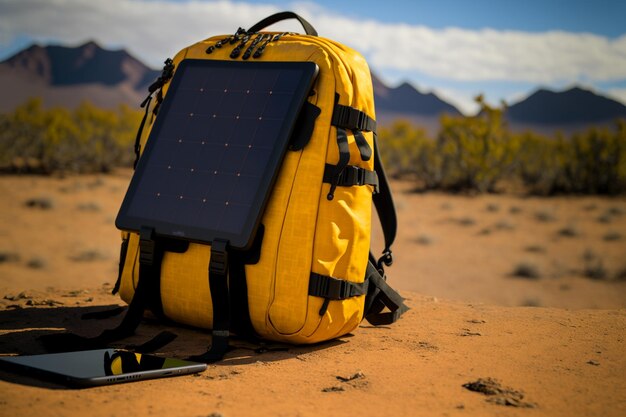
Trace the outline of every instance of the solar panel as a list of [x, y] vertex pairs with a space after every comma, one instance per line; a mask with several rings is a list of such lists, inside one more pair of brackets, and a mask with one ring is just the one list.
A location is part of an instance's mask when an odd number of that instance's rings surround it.
[[188, 59], [181, 62], [175, 74], [117, 217], [116, 226], [123, 230], [138, 231], [143, 227], [152, 227], [157, 235], [210, 243], [216, 238], [228, 240], [232, 247], [243, 248], [250, 244], [287, 147], [298, 114], [309, 92], [318, 70], [316, 64], [309, 62], [253, 62], [198, 60]]

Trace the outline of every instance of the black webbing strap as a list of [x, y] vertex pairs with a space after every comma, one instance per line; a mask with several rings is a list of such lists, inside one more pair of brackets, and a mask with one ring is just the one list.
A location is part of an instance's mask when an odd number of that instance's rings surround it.
[[367, 294], [369, 285], [368, 281], [361, 283], [356, 283], [327, 276], [311, 272], [309, 280], [309, 295], [320, 297], [332, 300], [341, 300], [353, 297]]
[[[370, 260], [367, 267], [365, 281], [369, 283], [369, 290], [366, 298], [365, 307], [365, 319], [371, 324], [376, 326], [392, 324], [399, 319], [402, 314], [409, 309], [404, 303], [404, 299], [394, 290], [388, 285], [384, 277]], [[383, 312], [385, 306], [389, 311]]]
[[152, 93], [150, 93], [146, 99], [140, 105], [142, 108], [145, 107], [145, 111], [139, 126], [136, 136], [134, 146], [135, 159], [133, 163], [133, 169], [136, 169], [137, 164], [140, 158], [141, 150], [141, 143], [140, 145], [141, 138], [145, 125], [149, 111], [150, 105], [152, 98]]
[[121, 283], [122, 275], [125, 263], [128, 250], [129, 241], [129, 237], [125, 237], [122, 241], [120, 249], [120, 253], [118, 269], [118, 276], [112, 292], [113, 295], [118, 294]]
[[327, 195], [327, 200], [332, 200], [334, 197], [334, 192], [338, 184], [336, 182], [344, 170], [348, 165], [350, 159], [350, 155], [347, 134], [344, 128], [337, 128], [337, 141], [339, 153], [339, 160], [337, 165], [333, 166], [332, 179], [330, 182], [331, 186], [328, 194]]
[[374, 169], [377, 174], [379, 184], [378, 193], [373, 195], [373, 201], [379, 217], [381, 224], [385, 242], [385, 247], [383, 251], [383, 255], [377, 262], [379, 268], [382, 268], [382, 263], [389, 267], [393, 261], [391, 250], [391, 246], [394, 242], [397, 230], [397, 220], [395, 206], [388, 181], [380, 156], [376, 136], [374, 136]]
[[364, 112], [350, 106], [341, 105], [336, 103], [334, 107], [333, 114], [331, 120], [331, 125], [352, 130], [367, 131], [376, 132], [376, 121], [370, 117]]
[[211, 345], [208, 350], [203, 354], [190, 357], [189, 360], [200, 362], [211, 363], [222, 360], [229, 348], [230, 324], [230, 306], [228, 280], [228, 268], [229, 264], [228, 253], [228, 241], [215, 238], [211, 244], [211, 255], [208, 269], [209, 285], [213, 310], [212, 338]]
[[140, 105], [141, 108], [145, 108], [145, 112], [137, 132], [134, 145], [135, 159], [132, 167], [135, 169], [140, 158], [141, 150], [140, 140], [143, 132], [149, 111], [150, 104], [152, 99], [152, 95], [158, 90], [159, 90], [157, 97], [157, 104], [152, 112], [156, 114], [158, 107], [163, 100], [162, 87], [172, 78], [175, 67], [172, 59], [169, 58], [165, 60], [163, 69], [161, 74], [148, 88], [148, 95], [144, 101]]
[[250, 249], [243, 251], [233, 251], [229, 253], [229, 275], [228, 280], [229, 286], [230, 306], [231, 330], [239, 336], [251, 339], [255, 339], [255, 332], [250, 318], [246, 274], [244, 266], [259, 263], [264, 233], [264, 225], [260, 223], [254, 241]]
[[141, 228], [139, 236], [139, 282], [145, 282], [147, 286], [146, 291], [146, 308], [151, 310], [157, 317], [163, 318], [164, 316], [160, 291], [160, 286], [161, 268], [165, 250], [163, 243], [155, 238], [153, 228]]
[[355, 129], [353, 132], [356, 144], [360, 154], [362, 161], [370, 161], [372, 154], [372, 150], [369, 144], [363, 134], [361, 130]]
[[360, 167], [351, 165], [346, 166], [343, 171], [339, 174], [338, 178], [334, 179], [335, 171], [335, 166], [330, 164], [326, 164], [323, 178], [323, 182], [332, 184], [335, 180], [337, 186], [355, 186], [370, 185], [375, 187], [375, 192], [377, 192], [379, 183], [377, 173], [374, 171], [370, 171]]
[[[163, 257], [163, 252], [158, 243], [154, 238], [153, 230], [149, 228], [142, 228], [140, 232], [140, 256], [139, 279], [132, 299], [125, 315], [117, 327], [105, 330], [98, 336], [89, 338], [72, 333], [60, 333], [41, 336], [40, 340], [48, 351], [55, 352], [60, 352], [74, 350], [82, 350], [102, 348], [111, 342], [132, 336], [143, 318], [144, 311], [150, 306], [150, 300], [159, 288], [161, 261]], [[155, 341], [151, 347], [160, 348]]]

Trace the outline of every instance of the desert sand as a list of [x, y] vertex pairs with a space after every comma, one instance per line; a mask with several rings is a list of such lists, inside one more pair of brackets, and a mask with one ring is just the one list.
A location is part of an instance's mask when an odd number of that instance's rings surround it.
[[[224, 360], [197, 375], [77, 390], [0, 371], [0, 416], [86, 415], [259, 416], [381, 415], [403, 416], [464, 415], [626, 416], [626, 202], [625, 198], [576, 197], [537, 198], [512, 195], [470, 196], [412, 192], [412, 183], [395, 181], [392, 185], [398, 206], [399, 232], [395, 246], [396, 261], [389, 271], [389, 282], [401, 292], [411, 309], [396, 325], [375, 328], [364, 322], [353, 334], [325, 344], [276, 350], [270, 343], [262, 354], [244, 341], [232, 341], [235, 348]], [[60, 178], [0, 176], [0, 355], [43, 353], [37, 336], [68, 329], [89, 336], [114, 325], [119, 317], [95, 322], [80, 319], [81, 314], [123, 304], [110, 293], [116, 277], [120, 235], [112, 225], [130, 177], [130, 170], [111, 174]], [[147, 319], [134, 337], [120, 342], [119, 346], [143, 342], [160, 330], [169, 329], [179, 337], [159, 353], [181, 357], [202, 352], [209, 342], [208, 333], [187, 328], [167, 327]], [[375, 246], [380, 245], [380, 231], [374, 232]]]

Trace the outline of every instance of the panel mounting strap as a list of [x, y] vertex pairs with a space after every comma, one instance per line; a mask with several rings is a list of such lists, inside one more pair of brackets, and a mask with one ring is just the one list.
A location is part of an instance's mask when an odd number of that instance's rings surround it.
[[199, 361], [209, 363], [220, 361], [227, 352], [229, 348], [228, 342], [230, 333], [230, 297], [228, 285], [228, 251], [229, 241], [220, 239], [214, 239], [211, 244], [211, 255], [208, 269], [209, 281], [209, 285], [213, 310], [212, 341], [208, 351], [201, 355], [190, 357], [191, 360]]

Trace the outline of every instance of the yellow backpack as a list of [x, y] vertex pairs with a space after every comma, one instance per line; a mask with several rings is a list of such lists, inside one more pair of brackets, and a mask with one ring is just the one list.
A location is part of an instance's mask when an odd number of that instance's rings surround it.
[[[137, 156], [145, 146], [176, 69], [186, 60], [200, 60], [285, 62], [308, 61], [317, 64], [319, 73], [298, 119], [289, 149], [286, 153], [264, 211], [252, 246], [246, 250], [232, 250], [221, 242], [209, 244], [160, 239], [147, 230], [140, 233], [123, 232], [119, 279], [115, 289], [131, 307], [119, 328], [104, 333], [98, 341], [104, 342], [132, 333], [147, 307], [155, 314], [183, 324], [213, 330], [210, 352], [193, 358], [209, 362], [221, 359], [227, 350], [230, 331], [243, 336], [255, 335], [270, 340], [299, 344], [316, 343], [341, 336], [354, 330], [364, 318], [374, 325], [393, 323], [406, 310], [401, 297], [386, 284], [383, 268], [392, 264], [391, 246], [396, 232], [396, 217], [389, 187], [378, 155], [372, 81], [367, 63], [359, 53], [334, 41], [320, 37], [307, 21], [292, 12], [283, 12], [266, 18], [248, 30], [239, 29], [235, 34], [212, 37], [187, 47], [166, 63], [162, 75], [150, 88], [150, 94], [144, 103], [146, 114], [137, 138]], [[378, 212], [385, 238], [385, 249], [378, 260], [370, 252], [372, 200]], [[288, 18], [298, 19], [307, 34], [262, 32], [266, 26]]]

